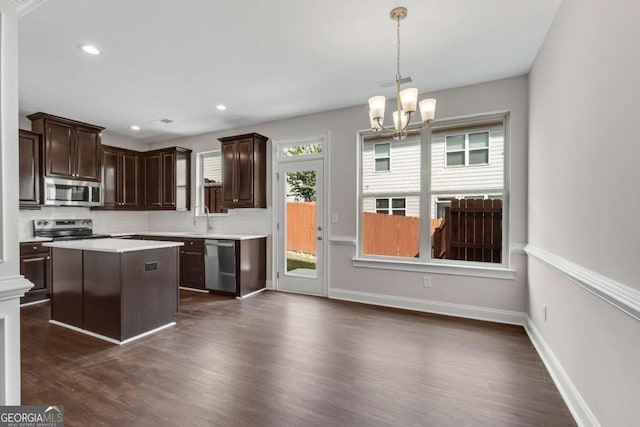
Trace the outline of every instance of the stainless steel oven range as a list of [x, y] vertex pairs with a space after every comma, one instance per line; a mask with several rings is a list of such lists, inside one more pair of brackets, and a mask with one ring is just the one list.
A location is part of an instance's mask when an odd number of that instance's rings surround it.
[[97, 234], [93, 234], [93, 223], [91, 219], [37, 219], [33, 221], [34, 235], [37, 237], [43, 237], [50, 238], [55, 241], [104, 238], [109, 238], [109, 235]]

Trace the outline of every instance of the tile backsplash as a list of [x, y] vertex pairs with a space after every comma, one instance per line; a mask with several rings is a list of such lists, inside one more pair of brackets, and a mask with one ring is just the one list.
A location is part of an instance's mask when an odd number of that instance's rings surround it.
[[44, 207], [40, 210], [21, 210], [19, 214], [19, 237], [33, 236], [33, 219], [67, 218], [71, 219], [90, 218], [93, 220], [94, 233], [148, 231], [149, 225], [148, 212], [122, 211], [93, 211], [88, 208], [76, 207]]
[[[33, 236], [33, 219], [68, 218], [73, 219], [88, 218], [93, 219], [94, 233], [150, 231], [168, 231], [206, 233], [206, 217], [198, 217], [195, 226], [193, 222], [193, 211], [101, 211], [78, 207], [44, 207], [40, 210], [21, 210], [19, 216], [19, 234], [20, 238]], [[272, 213], [270, 208], [266, 209], [244, 209], [230, 210], [227, 215], [211, 215], [210, 222], [213, 232], [224, 233], [248, 233], [271, 234]]]

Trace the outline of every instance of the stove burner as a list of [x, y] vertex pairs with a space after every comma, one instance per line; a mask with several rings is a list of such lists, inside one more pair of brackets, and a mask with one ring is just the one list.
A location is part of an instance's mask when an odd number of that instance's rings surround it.
[[38, 237], [45, 237], [50, 238], [54, 241], [60, 241], [107, 238], [111, 236], [100, 234], [93, 234], [92, 219], [39, 219], [33, 221], [34, 235]]

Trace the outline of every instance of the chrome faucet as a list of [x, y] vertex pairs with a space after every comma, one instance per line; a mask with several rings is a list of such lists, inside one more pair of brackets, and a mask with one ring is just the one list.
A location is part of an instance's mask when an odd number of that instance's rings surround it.
[[207, 226], [206, 231], [209, 232], [210, 230], [210, 225], [209, 220], [210, 216], [210, 212], [207, 206], [205, 205], [198, 205], [194, 207], [194, 211], [193, 224], [194, 226], [197, 225], [197, 214], [198, 208], [203, 208], [205, 215], [206, 213], [207, 220], [206, 224]]

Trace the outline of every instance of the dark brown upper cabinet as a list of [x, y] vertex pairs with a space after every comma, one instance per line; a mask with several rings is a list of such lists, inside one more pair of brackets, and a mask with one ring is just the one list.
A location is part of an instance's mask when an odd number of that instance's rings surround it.
[[100, 181], [101, 177], [101, 132], [105, 128], [39, 112], [28, 116], [32, 123], [32, 131], [42, 134], [44, 142], [44, 175], [54, 177], [95, 181]]
[[266, 208], [266, 147], [268, 138], [256, 133], [221, 138], [222, 172], [222, 207], [226, 209], [243, 208]]
[[136, 209], [141, 207], [142, 191], [141, 154], [135, 151], [102, 145], [102, 174], [103, 196], [103, 208], [108, 209]]
[[42, 203], [42, 192], [43, 188], [42, 175], [42, 148], [41, 135], [39, 134], [21, 129], [19, 132], [19, 203], [21, 208], [38, 208]]
[[164, 149], [151, 151], [143, 153], [145, 183], [144, 187], [145, 199], [145, 208], [150, 209], [177, 210], [190, 210], [191, 150], [178, 147]]

